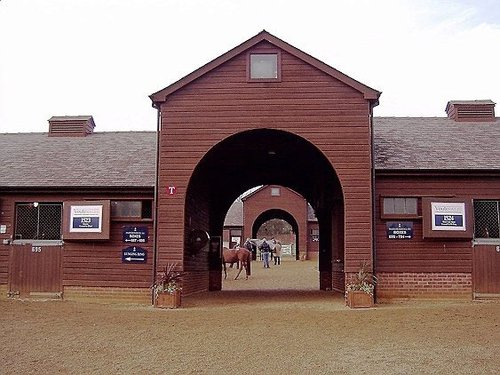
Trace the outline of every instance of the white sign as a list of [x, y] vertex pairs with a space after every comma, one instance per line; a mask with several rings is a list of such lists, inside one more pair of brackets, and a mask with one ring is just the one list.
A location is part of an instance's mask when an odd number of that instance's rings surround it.
[[435, 202], [431, 202], [432, 230], [447, 231], [466, 231], [465, 203]]
[[103, 205], [84, 205], [82, 206], [71, 206], [70, 219], [70, 232], [89, 233], [98, 233], [102, 232], [102, 227]]

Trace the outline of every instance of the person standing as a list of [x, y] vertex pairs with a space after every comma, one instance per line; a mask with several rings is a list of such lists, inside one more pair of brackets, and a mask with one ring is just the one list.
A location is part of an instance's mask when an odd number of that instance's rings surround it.
[[277, 241], [275, 245], [274, 261], [274, 265], [279, 265], [281, 264], [281, 260], [282, 246], [280, 241]]
[[256, 248], [254, 244], [252, 242], [250, 238], [247, 238], [244, 244], [244, 247], [251, 252], [252, 258], [252, 260], [256, 260]]
[[259, 249], [262, 255], [263, 260], [264, 268], [270, 268], [269, 262], [270, 256], [270, 252], [271, 250], [269, 245], [267, 242], [266, 238], [264, 237], [263, 241], [259, 247]]

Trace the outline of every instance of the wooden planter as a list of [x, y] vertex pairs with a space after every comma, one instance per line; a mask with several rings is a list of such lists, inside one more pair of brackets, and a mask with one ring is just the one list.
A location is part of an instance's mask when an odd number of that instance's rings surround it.
[[171, 309], [180, 307], [181, 305], [181, 294], [180, 290], [175, 292], [171, 294], [167, 293], [159, 293], [155, 301], [155, 305], [154, 306], [158, 308], [171, 308]]
[[374, 303], [373, 297], [369, 294], [362, 291], [350, 291], [347, 293], [346, 302], [347, 306], [351, 308], [366, 308], [373, 307]]

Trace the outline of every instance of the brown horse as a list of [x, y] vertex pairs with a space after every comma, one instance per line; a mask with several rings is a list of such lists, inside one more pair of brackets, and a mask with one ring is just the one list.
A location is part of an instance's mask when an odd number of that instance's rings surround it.
[[240, 248], [229, 249], [225, 247], [223, 249], [223, 260], [222, 260], [225, 277], [226, 280], [227, 276], [226, 263], [230, 263], [232, 267], [232, 265], [239, 262], [240, 265], [239, 270], [235, 278], [235, 280], [238, 278], [244, 266], [245, 267], [246, 275], [246, 280], [251, 273], [250, 268], [250, 264], [252, 257], [251, 252], [245, 248], [239, 247]]

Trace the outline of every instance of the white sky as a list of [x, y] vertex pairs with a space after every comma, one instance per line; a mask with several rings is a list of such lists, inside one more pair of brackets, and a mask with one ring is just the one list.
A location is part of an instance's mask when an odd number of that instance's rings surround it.
[[353, 0], [349, 1], [323, 0], [92, 0], [0, 0], [0, 132], [44, 132], [48, 130], [48, 119], [54, 115], [94, 115], [97, 131], [138, 130], [156, 130], [156, 113], [148, 96], [174, 82], [265, 29], [270, 33], [361, 82], [382, 92], [379, 106], [375, 108], [374, 116], [443, 116], [446, 103], [450, 100], [490, 99], [500, 102], [500, 5], [497, 0]]

